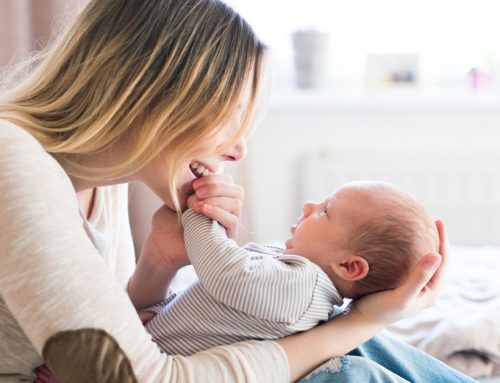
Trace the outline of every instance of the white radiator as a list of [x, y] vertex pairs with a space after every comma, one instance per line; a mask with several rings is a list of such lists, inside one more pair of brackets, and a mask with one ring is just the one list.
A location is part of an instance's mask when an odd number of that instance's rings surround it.
[[390, 155], [364, 153], [357, 155], [337, 155], [325, 152], [308, 155], [303, 163], [300, 196], [302, 200], [321, 200], [344, 182], [369, 179], [390, 182], [400, 187], [411, 194], [424, 205], [433, 217], [445, 219], [451, 243], [465, 245], [500, 244], [500, 158], [483, 158], [451, 157]]

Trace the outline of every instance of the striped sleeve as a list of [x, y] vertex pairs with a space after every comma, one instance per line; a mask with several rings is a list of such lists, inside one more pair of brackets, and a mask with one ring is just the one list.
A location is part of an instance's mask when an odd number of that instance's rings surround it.
[[217, 223], [189, 209], [183, 215], [182, 219], [187, 253], [199, 277], [199, 282], [203, 287], [213, 298], [234, 309], [265, 320], [291, 323], [295, 322], [305, 313], [312, 301], [315, 287], [318, 280], [318, 269], [305, 258], [296, 256], [287, 256], [287, 261], [283, 262], [265, 254], [249, 251], [237, 245], [234, 241], [227, 238], [224, 228]]

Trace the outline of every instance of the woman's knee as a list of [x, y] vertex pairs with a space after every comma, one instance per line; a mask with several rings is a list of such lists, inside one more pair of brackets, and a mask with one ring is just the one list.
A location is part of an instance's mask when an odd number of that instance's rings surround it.
[[347, 356], [332, 358], [323, 364], [299, 381], [299, 383], [338, 383], [353, 382], [376, 383], [400, 383], [408, 381], [396, 375], [392, 372], [367, 358], [356, 356], [347, 355]]

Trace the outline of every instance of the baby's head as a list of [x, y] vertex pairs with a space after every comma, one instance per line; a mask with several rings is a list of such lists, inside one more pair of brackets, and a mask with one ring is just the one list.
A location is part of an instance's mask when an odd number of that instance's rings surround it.
[[303, 214], [292, 228], [292, 237], [286, 243], [285, 253], [301, 255], [318, 264], [329, 276], [341, 294], [346, 297], [357, 298], [373, 292], [395, 288], [400, 285], [418, 259], [430, 252], [437, 252], [439, 245], [438, 233], [434, 222], [424, 208], [411, 196], [395, 186], [385, 183], [373, 181], [347, 183], [321, 203], [305, 203]]

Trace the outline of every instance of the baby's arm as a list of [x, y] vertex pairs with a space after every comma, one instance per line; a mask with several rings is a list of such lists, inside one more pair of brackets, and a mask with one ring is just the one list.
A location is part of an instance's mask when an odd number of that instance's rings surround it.
[[289, 264], [279, 261], [270, 256], [247, 250], [239, 246], [232, 240], [228, 239], [224, 228], [214, 221], [197, 213], [192, 210], [188, 210], [183, 214], [182, 219], [186, 249], [191, 262], [195, 269], [203, 286], [212, 296], [225, 304], [238, 310], [264, 319], [285, 322], [294, 322], [303, 314], [310, 304], [312, 294], [318, 278], [317, 269], [307, 260], [300, 258]]

